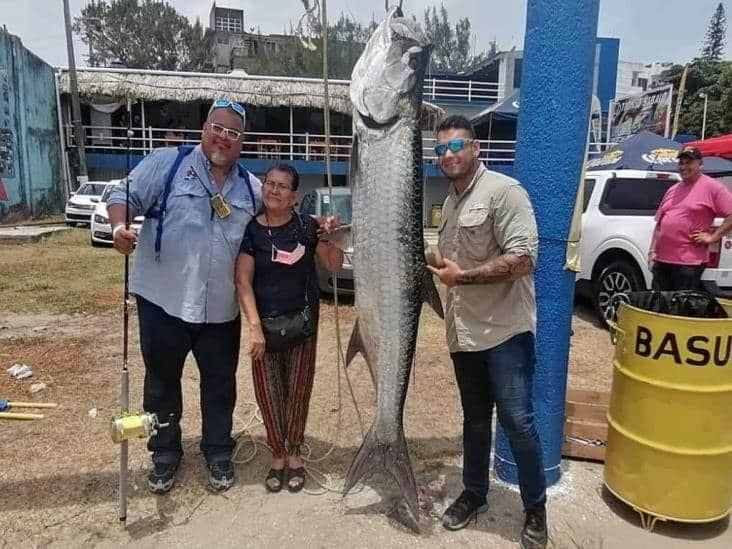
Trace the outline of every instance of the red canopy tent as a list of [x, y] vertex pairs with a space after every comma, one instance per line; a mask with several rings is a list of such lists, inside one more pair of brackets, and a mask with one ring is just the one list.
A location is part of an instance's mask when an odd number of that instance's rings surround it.
[[698, 148], [702, 155], [707, 156], [717, 156], [726, 158], [732, 160], [732, 134], [725, 135], [713, 138], [685, 143], [684, 146], [692, 146]]

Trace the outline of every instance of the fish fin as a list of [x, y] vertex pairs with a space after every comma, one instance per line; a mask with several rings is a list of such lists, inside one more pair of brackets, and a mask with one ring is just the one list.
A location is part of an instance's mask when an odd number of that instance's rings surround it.
[[347, 474], [344, 486], [344, 496], [362, 479], [370, 475], [377, 466], [381, 465], [395, 480], [399, 488], [404, 501], [407, 514], [405, 525], [419, 532], [419, 510], [416, 486], [404, 434], [400, 427], [398, 439], [393, 443], [386, 443], [376, 440], [373, 427], [368, 432], [351, 465]]
[[431, 306], [432, 308], [440, 318], [444, 319], [444, 311], [440, 295], [434, 282], [434, 279], [430, 271], [425, 268], [422, 281], [422, 298], [424, 302]]
[[348, 345], [346, 354], [345, 363], [346, 367], [350, 365], [350, 364], [357, 354], [361, 353], [365, 358], [365, 348], [361, 338], [358, 318], [354, 325]]
[[369, 360], [363, 340], [360, 332], [359, 321], [357, 318], [348, 345], [345, 360], [345, 365], [347, 368], [359, 352], [364, 358], [367, 364], [374, 386], [376, 388], [376, 380], [375, 373]]

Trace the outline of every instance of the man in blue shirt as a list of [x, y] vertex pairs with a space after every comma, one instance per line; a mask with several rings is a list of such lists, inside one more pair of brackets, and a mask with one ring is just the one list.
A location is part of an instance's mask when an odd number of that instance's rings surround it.
[[[192, 351], [200, 372], [202, 427], [201, 449], [207, 462], [210, 485], [217, 490], [226, 490], [234, 484], [234, 470], [231, 460], [234, 442], [231, 436], [233, 412], [236, 398], [236, 373], [240, 344], [240, 314], [234, 283], [234, 267], [245, 228], [261, 205], [261, 182], [238, 165], [245, 127], [245, 111], [239, 104], [219, 99], [212, 106], [203, 128], [201, 144], [186, 154], [175, 148], [161, 148], [146, 157], [129, 175], [129, 218], [146, 213], [140, 234], [125, 228], [126, 191], [124, 181], [110, 193], [107, 206], [113, 230], [114, 246], [122, 254], [131, 254], [137, 239], [130, 290], [137, 300], [141, 350], [145, 366], [143, 407], [147, 411], [156, 413], [162, 422], [171, 421], [171, 425], [149, 438], [148, 448], [152, 453], [153, 467], [148, 476], [149, 489], [155, 493], [165, 493], [173, 486], [177, 469], [183, 455], [179, 422], [182, 412], [181, 377], [187, 354]], [[166, 182], [176, 162], [180, 162], [165, 194]]]

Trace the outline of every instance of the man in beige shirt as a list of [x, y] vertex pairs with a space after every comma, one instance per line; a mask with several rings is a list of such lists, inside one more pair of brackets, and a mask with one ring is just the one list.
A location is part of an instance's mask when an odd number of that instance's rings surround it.
[[544, 548], [547, 543], [546, 512], [546, 487], [540, 443], [534, 422], [531, 398], [535, 356], [536, 305], [532, 272], [537, 261], [538, 239], [536, 222], [529, 197], [518, 181], [486, 169], [479, 159], [479, 145], [470, 122], [462, 116], [451, 116], [438, 126], [436, 151], [440, 168], [452, 184], [442, 212], [437, 254], [428, 257], [429, 268], [448, 288], [445, 321], [448, 347], [453, 361], [464, 413], [463, 435], [464, 455], [463, 481], [465, 490], [443, 515], [443, 525], [452, 531], [462, 528], [487, 507], [486, 501], [492, 433], [491, 425], [494, 404], [497, 409], [498, 419], [508, 438], [517, 464], [521, 494], [526, 514], [520, 545], [525, 548]]

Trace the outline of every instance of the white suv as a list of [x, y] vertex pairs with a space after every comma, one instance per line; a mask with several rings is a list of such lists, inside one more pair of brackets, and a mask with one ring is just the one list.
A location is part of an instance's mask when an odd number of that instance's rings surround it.
[[[614, 313], [612, 297], [619, 293], [650, 289], [652, 277], [647, 260], [647, 254], [655, 224], [654, 215], [667, 189], [680, 180], [679, 176], [673, 173], [632, 170], [587, 171], [583, 204], [581, 254], [581, 271], [577, 276], [577, 293], [592, 299], [601, 320], [612, 317]], [[710, 260], [701, 280], [713, 283], [725, 294], [732, 291], [732, 235], [727, 235], [720, 243], [710, 246]]]

